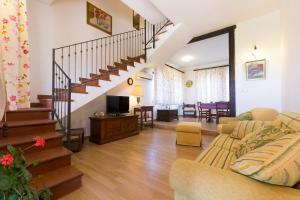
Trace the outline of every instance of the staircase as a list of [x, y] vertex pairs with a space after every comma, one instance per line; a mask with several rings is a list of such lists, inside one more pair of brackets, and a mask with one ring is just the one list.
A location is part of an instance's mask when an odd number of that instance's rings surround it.
[[[49, 118], [51, 110], [50, 108], [30, 108], [28, 109], [22, 109], [14, 111], [7, 111], [5, 120], [3, 119], [0, 123], [0, 146], [0, 150], [3, 150], [9, 144], [10, 144], [16, 147], [24, 148], [34, 144], [33, 138], [37, 136], [41, 136], [45, 138], [46, 144], [44, 148], [34, 148], [26, 152], [25, 156], [28, 162], [31, 163], [38, 160], [39, 164], [35, 167], [29, 167], [29, 171], [33, 174], [33, 178], [30, 185], [40, 191], [46, 185], [54, 195], [50, 199], [56, 199], [73, 191], [81, 187], [81, 181], [82, 173], [75, 168], [71, 166], [71, 152], [63, 147], [62, 134], [56, 132], [56, 121]], [[7, 126], [5, 131], [3, 127], [4, 123]]]
[[139, 30], [130, 31], [102, 38], [82, 42], [53, 49], [52, 95], [47, 94], [37, 96], [40, 102], [39, 105], [53, 108], [52, 118], [57, 120], [62, 130], [68, 138], [71, 127], [71, 113], [112, 89], [125, 81], [136, 73], [147, 67], [147, 59], [152, 55], [148, 53], [150, 49], [155, 49], [157, 42], [163, 38], [166, 33], [175, 25], [166, 18], [163, 22], [153, 25], [145, 20], [144, 27]]

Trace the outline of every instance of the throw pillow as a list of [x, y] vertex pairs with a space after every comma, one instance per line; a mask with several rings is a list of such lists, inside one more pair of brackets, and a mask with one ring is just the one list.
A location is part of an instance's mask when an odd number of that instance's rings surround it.
[[292, 134], [288, 134], [274, 141], [267, 144], [244, 155], [232, 163], [231, 168], [234, 171], [260, 181], [272, 184], [291, 187], [298, 183], [300, 180], [300, 133], [296, 133]]
[[267, 125], [269, 126], [264, 126], [259, 128], [253, 132], [252, 132], [247, 135], [239, 142], [235, 152], [237, 157], [238, 158], [247, 153], [262, 146], [279, 138], [285, 135], [296, 132], [291, 129], [287, 128], [282, 128], [276, 127], [272, 125]]
[[239, 121], [236, 126], [232, 133], [231, 132], [231, 137], [237, 139], [241, 139], [243, 138], [248, 134], [256, 130], [256, 129], [261, 127], [266, 124], [271, 124], [271, 122], [253, 121]]
[[239, 120], [240, 121], [253, 120], [253, 117], [251, 112], [249, 111], [250, 112], [246, 112], [241, 114], [236, 117], [238, 121]]

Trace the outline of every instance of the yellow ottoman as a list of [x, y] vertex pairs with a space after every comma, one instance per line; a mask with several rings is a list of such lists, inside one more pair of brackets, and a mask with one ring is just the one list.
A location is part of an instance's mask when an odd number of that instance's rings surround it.
[[197, 146], [201, 146], [201, 124], [196, 122], [180, 122], [176, 127], [176, 144], [181, 145]]

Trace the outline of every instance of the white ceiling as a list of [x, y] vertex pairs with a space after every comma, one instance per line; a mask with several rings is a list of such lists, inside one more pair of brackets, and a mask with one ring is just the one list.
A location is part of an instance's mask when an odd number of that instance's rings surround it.
[[175, 23], [183, 23], [187, 25], [191, 30], [195, 36], [200, 35], [224, 28], [229, 26], [234, 25], [242, 21], [256, 17], [278, 9], [280, 4], [280, 0], [150, 0], [159, 10]]
[[[229, 54], [229, 49], [228, 34], [222, 35], [186, 45], [183, 49], [179, 50], [167, 63], [175, 67], [180, 69], [187, 68], [198, 68], [205, 67], [211, 64], [217, 63], [221, 63], [228, 64]], [[194, 59], [189, 62], [182, 61], [182, 58], [186, 56], [192, 56]]]

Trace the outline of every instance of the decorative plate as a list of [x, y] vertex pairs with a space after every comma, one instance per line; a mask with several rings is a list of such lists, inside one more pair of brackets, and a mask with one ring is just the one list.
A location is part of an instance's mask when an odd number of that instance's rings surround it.
[[187, 80], [185, 84], [187, 88], [191, 88], [193, 84], [193, 81], [189, 80], [188, 81]]

